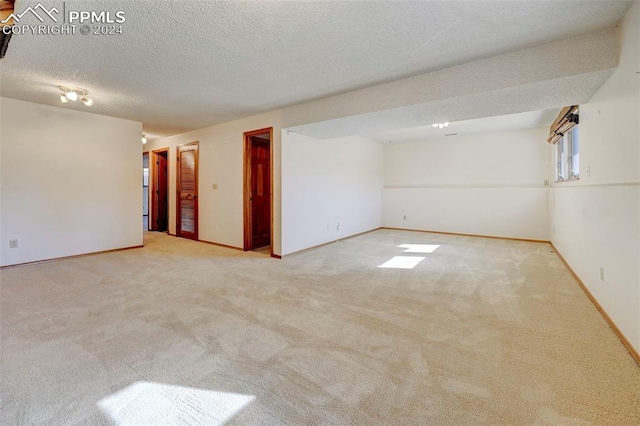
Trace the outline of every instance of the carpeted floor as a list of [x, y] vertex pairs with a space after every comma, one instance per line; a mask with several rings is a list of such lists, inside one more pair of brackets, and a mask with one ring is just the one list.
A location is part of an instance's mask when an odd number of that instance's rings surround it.
[[1, 425], [152, 424], [190, 425], [203, 424], [423, 424], [446, 425], [469, 424], [638, 424], [640, 419], [640, 370], [547, 244], [388, 230], [381, 230], [276, 260], [259, 253], [246, 253], [153, 233], [145, 234], [145, 248], [1, 270]]

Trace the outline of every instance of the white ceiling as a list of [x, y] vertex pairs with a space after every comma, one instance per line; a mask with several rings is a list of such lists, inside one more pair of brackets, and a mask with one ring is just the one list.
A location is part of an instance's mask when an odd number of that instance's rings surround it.
[[550, 126], [559, 112], [559, 108], [546, 110], [512, 114], [476, 119], [462, 121], [450, 123], [448, 127], [442, 128], [435, 128], [431, 125], [411, 128], [379, 132], [363, 136], [381, 143], [395, 143], [425, 141], [441, 138], [448, 135], [467, 135], [528, 129]]
[[[66, 10], [125, 11], [124, 35], [117, 36], [76, 35], [58, 36], [13, 36], [7, 55], [0, 63], [0, 95], [44, 104], [59, 105], [57, 86], [62, 84], [82, 87], [89, 91], [96, 102], [91, 111], [102, 114], [141, 121], [150, 137], [173, 134], [388, 81], [614, 26], [620, 21], [631, 3], [627, 1], [464, 1], [360, 2], [236, 1], [66, 0]], [[44, 0], [44, 4], [62, 7], [62, 1]], [[18, 11], [34, 2], [18, 0]], [[79, 104], [66, 104], [65, 108], [87, 109]]]

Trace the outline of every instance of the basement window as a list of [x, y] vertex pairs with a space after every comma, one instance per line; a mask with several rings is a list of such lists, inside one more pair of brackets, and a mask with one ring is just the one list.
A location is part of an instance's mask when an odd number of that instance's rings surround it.
[[555, 144], [556, 148], [556, 159], [557, 169], [556, 182], [560, 182], [568, 180], [575, 180], [579, 179], [579, 125], [577, 125], [570, 130]]

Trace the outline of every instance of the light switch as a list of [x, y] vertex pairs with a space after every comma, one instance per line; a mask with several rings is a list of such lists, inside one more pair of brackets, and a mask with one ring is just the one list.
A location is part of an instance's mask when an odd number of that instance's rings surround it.
[[218, 185], [219, 184], [216, 183], [212, 184], [212, 188], [213, 190], [217, 190], [218, 189]]

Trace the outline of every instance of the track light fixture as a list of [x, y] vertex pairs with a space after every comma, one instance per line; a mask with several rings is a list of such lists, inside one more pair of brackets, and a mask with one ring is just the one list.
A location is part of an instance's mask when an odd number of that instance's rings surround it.
[[65, 86], [58, 86], [61, 92], [60, 97], [61, 103], [67, 103], [70, 101], [74, 102], [80, 99], [84, 105], [89, 107], [93, 105], [94, 103], [93, 99], [89, 98], [87, 90], [76, 88], [72, 88]]
[[74, 102], [77, 101], [78, 97], [78, 95], [74, 90], [70, 90], [64, 95], [68, 98], [67, 99]]
[[142, 144], [146, 144], [147, 142], [146, 134], [143, 133], [142, 136], [141, 140]]
[[449, 122], [444, 122], [446, 123], [437, 123], [432, 125], [433, 128], [437, 127], [441, 129], [449, 126]]

